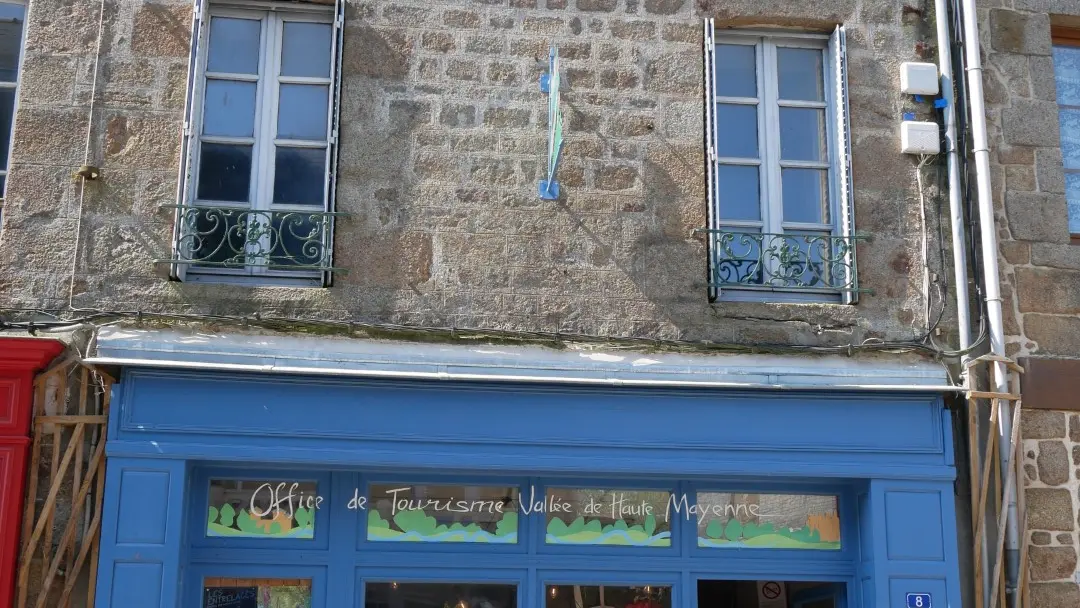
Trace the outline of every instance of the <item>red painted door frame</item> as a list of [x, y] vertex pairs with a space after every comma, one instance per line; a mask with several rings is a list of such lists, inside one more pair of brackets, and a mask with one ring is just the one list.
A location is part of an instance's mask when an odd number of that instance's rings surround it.
[[24, 499], [33, 397], [34, 375], [64, 350], [64, 343], [54, 339], [22, 338], [0, 336], [0, 606], [14, 606], [14, 585], [18, 558]]

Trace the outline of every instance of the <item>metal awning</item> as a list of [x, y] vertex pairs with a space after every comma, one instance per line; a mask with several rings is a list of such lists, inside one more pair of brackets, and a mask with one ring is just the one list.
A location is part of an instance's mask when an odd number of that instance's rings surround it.
[[99, 330], [86, 363], [97, 365], [346, 377], [557, 383], [585, 385], [686, 387], [793, 390], [853, 390], [943, 392], [958, 391], [944, 365], [909, 355], [863, 355], [857, 356], [648, 353], [586, 345], [568, 345], [564, 349], [530, 346], [440, 344], [336, 337], [288, 336], [253, 333], [211, 333], [199, 331], [104, 327]]

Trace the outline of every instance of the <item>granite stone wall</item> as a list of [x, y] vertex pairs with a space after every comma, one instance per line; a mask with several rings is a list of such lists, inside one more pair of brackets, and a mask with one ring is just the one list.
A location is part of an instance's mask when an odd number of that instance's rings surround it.
[[[347, 4], [338, 210], [352, 214], [336, 224], [335, 263], [347, 269], [328, 289], [205, 285], [169, 281], [159, 260], [170, 256], [186, 71], [192, 3], [184, 0], [106, 0], [104, 4], [82, 0], [35, 0], [29, 18], [26, 58], [0, 250], [0, 306], [64, 310], [69, 307], [194, 313], [275, 315], [467, 328], [486, 328], [752, 343], [843, 345], [874, 338], [907, 340], [924, 332], [922, 220], [913, 159], [899, 153], [898, 123], [909, 102], [898, 94], [898, 64], [919, 57], [934, 37], [925, 4], [916, 13], [891, 0], [786, 0], [782, 2], [683, 0], [355, 0]], [[856, 227], [873, 238], [859, 248], [859, 275], [867, 293], [857, 306], [708, 302], [704, 238], [693, 231], [706, 225], [703, 129], [702, 19], [716, 16], [719, 26], [758, 24], [827, 32], [842, 22], [849, 32]], [[535, 195], [546, 152], [546, 99], [536, 85], [551, 44], [558, 42], [570, 84], [565, 99], [568, 123], [561, 200], [548, 203]], [[101, 179], [80, 187], [71, 174], [85, 161], [101, 167]], [[936, 168], [930, 167], [927, 223], [934, 226]], [[932, 267], [938, 268], [936, 230], [929, 230]], [[100, 24], [100, 64], [94, 74]]]

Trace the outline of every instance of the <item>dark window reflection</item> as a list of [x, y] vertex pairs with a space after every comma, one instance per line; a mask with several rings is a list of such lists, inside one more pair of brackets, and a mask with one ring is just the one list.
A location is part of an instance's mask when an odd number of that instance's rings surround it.
[[197, 198], [201, 200], [236, 202], [248, 202], [252, 161], [252, 146], [210, 143], [202, 143], [201, 151]]
[[322, 205], [324, 201], [324, 189], [326, 177], [325, 163], [327, 150], [320, 148], [299, 148], [277, 147], [276, 156], [273, 203], [278, 204], [297, 204]]
[[366, 582], [365, 587], [365, 608], [517, 608], [517, 589], [515, 585], [509, 584], [432, 583], [422, 583]]
[[15, 96], [15, 89], [0, 89], [0, 168], [6, 168], [8, 163], [10, 150], [10, 141], [14, 114]]
[[[650, 585], [632, 586], [584, 584], [580, 585], [548, 585], [545, 589], [546, 608], [587, 608], [593, 606], [599, 607], [634, 608], [671, 608], [671, 587]], [[705, 604], [698, 604], [702, 606], [712, 606]]]

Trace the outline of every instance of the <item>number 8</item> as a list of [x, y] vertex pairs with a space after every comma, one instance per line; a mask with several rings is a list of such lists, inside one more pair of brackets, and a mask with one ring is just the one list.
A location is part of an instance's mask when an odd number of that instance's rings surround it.
[[922, 608], [924, 604], [922, 596], [916, 596], [915, 601], [916, 608]]

